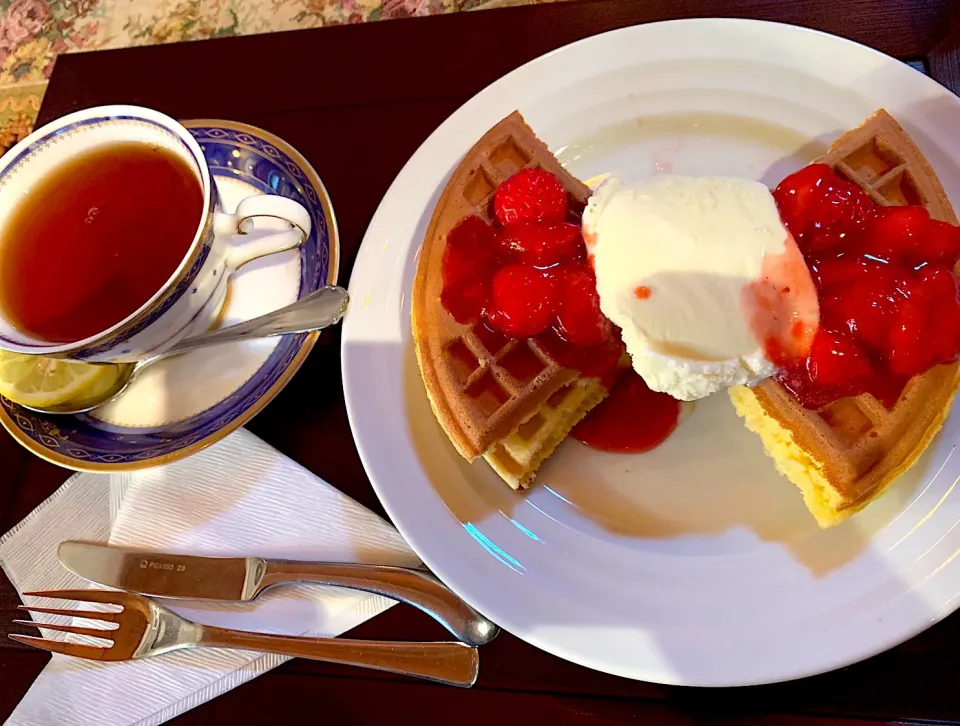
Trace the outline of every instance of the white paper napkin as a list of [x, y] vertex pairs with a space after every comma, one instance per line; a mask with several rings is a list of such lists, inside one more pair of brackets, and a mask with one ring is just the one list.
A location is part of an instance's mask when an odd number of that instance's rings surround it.
[[[75, 475], [0, 541], [0, 564], [18, 591], [95, 587], [60, 566], [56, 549], [63, 540], [76, 539], [190, 554], [257, 556], [288, 559], [348, 561], [416, 567], [420, 562], [393, 527], [248, 432], [240, 430], [208, 449], [177, 463], [139, 473]], [[220, 649], [183, 650], [141, 661], [101, 663], [54, 655], [6, 724], [14, 726], [159, 724], [284, 662], [286, 657]], [[336, 636], [388, 608], [394, 602], [379, 596], [330, 587], [298, 585], [273, 588], [251, 603], [177, 605], [164, 601], [172, 610], [203, 623], [266, 632]], [[44, 631], [45, 637], [63, 637], [59, 632]]]

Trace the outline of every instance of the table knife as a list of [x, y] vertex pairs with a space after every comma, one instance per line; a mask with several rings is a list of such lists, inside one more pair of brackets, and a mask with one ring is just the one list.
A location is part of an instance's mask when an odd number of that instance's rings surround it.
[[305, 582], [349, 588], [377, 594], [412, 605], [432, 617], [463, 642], [476, 647], [489, 642], [500, 632], [498, 627], [463, 601], [431, 574], [425, 571], [396, 567], [344, 563], [274, 560], [252, 557], [209, 557], [141, 551], [77, 541], [68, 541], [60, 544], [58, 551], [60, 561], [67, 569], [92, 582], [130, 592], [158, 597], [196, 600], [251, 601], [267, 588], [284, 583]]

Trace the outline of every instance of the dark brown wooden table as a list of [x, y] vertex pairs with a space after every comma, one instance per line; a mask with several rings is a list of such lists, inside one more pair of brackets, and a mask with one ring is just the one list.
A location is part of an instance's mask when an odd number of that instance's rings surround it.
[[[333, 197], [342, 236], [341, 282], [347, 281], [362, 235], [388, 185], [420, 143], [461, 103], [507, 71], [549, 50], [585, 36], [636, 23], [697, 15], [751, 17], [806, 25], [865, 43], [918, 66], [960, 94], [960, 4], [952, 0], [610, 0], [560, 4], [60, 57], [40, 115], [42, 123], [78, 108], [115, 102], [148, 105], [180, 118], [229, 118], [251, 123], [276, 133], [298, 147], [319, 172]], [[608, 724], [632, 720], [643, 723], [678, 724], [699, 721], [796, 725], [939, 722], [960, 724], [960, 615], [954, 615], [908, 643], [863, 663], [832, 673], [786, 684], [726, 690], [663, 687], [600, 674], [547, 655], [505, 633], [482, 651], [480, 682], [468, 691], [421, 683], [399, 677], [296, 660], [175, 720], [181, 724], [303, 722], [316, 719], [338, 724], [372, 724], [395, 720], [423, 723], [501, 723]], [[339, 336], [325, 334], [291, 385], [248, 426], [253, 432], [370, 508], [384, 514], [363, 471], [350, 435], [340, 384]], [[70, 474], [31, 455], [0, 433], [0, 533], [13, 526], [62, 483]], [[19, 597], [0, 573], [0, 718], [6, 718], [47, 661], [47, 654], [20, 647], [6, 639]], [[443, 630], [417, 612], [399, 606], [355, 630], [356, 637], [442, 638]]]

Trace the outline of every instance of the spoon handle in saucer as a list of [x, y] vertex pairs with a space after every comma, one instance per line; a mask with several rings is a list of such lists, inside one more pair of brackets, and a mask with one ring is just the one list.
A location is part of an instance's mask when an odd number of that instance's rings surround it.
[[206, 333], [181, 341], [163, 353], [163, 357], [181, 354], [198, 348], [245, 339], [251, 339], [320, 330], [338, 322], [346, 310], [348, 299], [347, 290], [337, 286], [326, 286], [283, 308], [247, 321]]

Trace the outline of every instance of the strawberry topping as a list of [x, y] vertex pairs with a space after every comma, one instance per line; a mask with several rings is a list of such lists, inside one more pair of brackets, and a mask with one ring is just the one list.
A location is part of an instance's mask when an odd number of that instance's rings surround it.
[[498, 234], [498, 242], [505, 254], [518, 261], [541, 267], [548, 267], [561, 261], [581, 254], [584, 249], [579, 225], [563, 222], [523, 221], [506, 225]]
[[843, 383], [850, 379], [855, 379], [871, 375], [871, 366], [866, 353], [857, 343], [848, 336], [821, 329], [815, 336], [807, 362], [807, 370], [811, 381], [820, 386], [830, 386]]
[[826, 164], [811, 164], [783, 180], [773, 193], [784, 224], [791, 233], [804, 254], [822, 252], [841, 245], [848, 234], [855, 234], [861, 226], [873, 216], [875, 206], [871, 199], [857, 186], [838, 176]]
[[559, 283], [561, 287], [561, 303], [557, 313], [557, 333], [566, 341], [575, 345], [590, 346], [603, 344], [611, 338], [613, 324], [601, 313], [594, 272], [589, 267], [583, 266], [561, 268], [558, 272]]
[[939, 220], [931, 220], [927, 226], [924, 249], [929, 260], [950, 264], [960, 257], [960, 228]]
[[467, 324], [479, 321], [485, 312], [489, 300], [490, 288], [490, 277], [496, 261], [493, 230], [478, 217], [472, 216], [463, 220], [448, 234], [442, 262], [443, 283], [442, 304], [458, 323]]
[[559, 179], [555, 175], [540, 169], [523, 169], [502, 183], [495, 193], [494, 208], [498, 222], [503, 226], [522, 221], [551, 221], [560, 222], [566, 220], [568, 208], [567, 193]]
[[523, 169], [502, 184], [496, 193], [494, 205], [496, 217], [492, 227], [478, 217], [467, 217], [449, 233], [443, 257], [443, 288], [440, 301], [453, 318], [464, 325], [483, 321], [490, 330], [515, 338], [535, 337], [540, 347], [561, 365], [579, 369], [585, 376], [598, 377], [612, 387], [624, 348], [618, 331], [600, 310], [595, 276], [589, 264], [580, 224], [583, 205], [568, 203], [566, 192], [558, 177], [538, 169]]
[[960, 257], [960, 228], [932, 219], [921, 206], [878, 207], [866, 194], [823, 164], [813, 164], [786, 178], [773, 193], [785, 225], [794, 235], [811, 270], [819, 294], [821, 327], [806, 359], [787, 361], [775, 376], [806, 407], [819, 408], [839, 398], [870, 392], [889, 407], [895, 403], [908, 379], [936, 365], [960, 359], [960, 297], [954, 269]]
[[486, 317], [490, 325], [508, 335], [519, 338], [531, 337], [545, 331], [553, 322], [558, 305], [557, 282], [553, 275], [529, 265], [513, 264], [502, 268], [495, 275], [492, 282], [492, 301]]
[[[860, 189], [823, 164], [813, 164], [784, 179], [773, 194], [784, 223], [794, 237], [817, 287], [821, 323], [806, 355], [784, 350], [772, 358], [779, 367], [775, 378], [804, 405], [816, 409], [840, 398], [870, 392], [888, 406], [895, 403], [908, 379], [935, 365], [960, 359], [960, 285], [954, 271], [960, 256], [960, 228], [931, 218], [922, 206], [879, 207]], [[471, 324], [483, 321], [495, 332], [518, 338], [535, 337], [539, 345], [560, 363], [600, 377], [611, 386], [623, 348], [618, 331], [600, 310], [595, 279], [577, 216], [559, 179], [539, 169], [524, 169], [503, 183], [495, 195], [496, 220], [492, 226], [477, 217], [467, 218], [449, 233], [444, 254], [442, 304], [459, 323]]]

